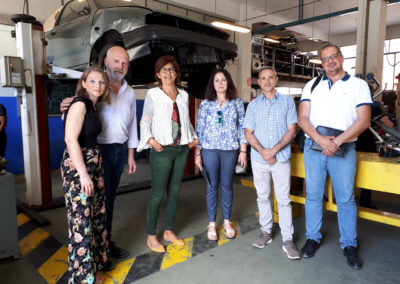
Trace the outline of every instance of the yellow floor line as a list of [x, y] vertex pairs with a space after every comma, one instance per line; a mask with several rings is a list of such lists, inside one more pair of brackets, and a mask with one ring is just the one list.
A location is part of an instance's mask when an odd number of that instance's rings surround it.
[[137, 258], [133, 258], [117, 264], [114, 270], [107, 272], [101, 273], [105, 279], [104, 284], [122, 284], [124, 281], [131, 268], [136, 259]]
[[44, 240], [49, 237], [49, 233], [41, 228], [37, 228], [21, 240], [19, 242], [19, 249], [22, 256], [26, 255], [34, 249]]
[[55, 284], [63, 275], [67, 271], [68, 267], [68, 252], [67, 247], [63, 246], [44, 263], [38, 270], [39, 274], [50, 284]]
[[255, 188], [254, 185], [253, 181], [251, 180], [241, 179], [241, 182], [242, 186], [246, 187]]
[[30, 220], [30, 218], [24, 214], [22, 213], [21, 213], [17, 215], [17, 223], [18, 227], [24, 224]]
[[161, 267], [161, 270], [165, 269], [178, 263], [179, 263], [183, 262], [192, 257], [193, 238], [194, 239], [192, 236], [191, 238], [187, 238], [185, 239], [186, 245], [184, 246], [177, 246], [172, 244], [167, 246], [167, 250], [163, 259]]

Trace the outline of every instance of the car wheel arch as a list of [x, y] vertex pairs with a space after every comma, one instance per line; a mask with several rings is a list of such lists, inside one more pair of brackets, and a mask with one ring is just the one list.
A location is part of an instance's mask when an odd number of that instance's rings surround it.
[[121, 35], [118, 31], [114, 30], [107, 30], [102, 36], [97, 39], [92, 48], [90, 56], [90, 65], [98, 65], [103, 68], [103, 65], [105, 54], [109, 47], [117, 45], [118, 46], [124, 47], [124, 42]]

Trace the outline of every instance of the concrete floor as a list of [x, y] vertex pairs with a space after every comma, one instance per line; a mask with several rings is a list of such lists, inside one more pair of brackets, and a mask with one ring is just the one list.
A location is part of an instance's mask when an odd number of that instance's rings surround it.
[[[283, 254], [279, 228], [275, 226], [274, 241], [264, 249], [256, 249], [250, 245], [260, 232], [253, 225], [251, 230], [245, 230], [248, 221], [254, 223], [257, 210], [255, 190], [241, 186], [239, 182], [241, 176], [235, 178], [232, 220], [241, 224], [237, 238], [223, 245], [206, 251], [187, 260], [138, 280], [133, 283], [295, 283], [385, 283], [396, 284], [400, 283], [400, 228], [360, 219], [358, 224], [359, 240], [359, 253], [364, 261], [364, 268], [358, 272], [348, 266], [340, 248], [336, 214], [331, 212], [324, 212], [323, 231], [324, 238], [321, 247], [314, 258], [291, 261]], [[113, 227], [113, 239], [120, 246], [129, 250], [131, 257], [147, 254], [149, 250], [146, 246], [145, 215], [149, 189], [118, 195], [116, 199]], [[202, 178], [184, 182], [180, 195], [179, 207], [175, 224], [177, 234], [184, 238], [206, 233], [207, 219], [205, 200], [205, 187]], [[34, 284], [47, 283], [25, 257], [15, 261], [8, 259], [0, 260], [0, 283]], [[64, 245], [67, 243], [66, 209], [63, 207], [39, 213], [51, 221], [51, 225], [44, 227], [51, 235]], [[305, 243], [304, 215], [294, 219], [295, 241], [299, 249]], [[137, 182], [148, 177], [148, 169], [146, 164], [141, 164], [136, 177], [124, 175], [121, 184], [128, 184], [133, 180]], [[161, 206], [158, 233], [162, 232], [164, 206]], [[17, 195], [23, 195], [23, 183], [17, 180]], [[52, 183], [59, 185], [53, 186], [53, 196], [57, 196], [54, 192], [60, 192], [59, 183], [55, 178]], [[218, 222], [222, 222], [220, 211]], [[398, 205], [392, 207], [398, 210]]]

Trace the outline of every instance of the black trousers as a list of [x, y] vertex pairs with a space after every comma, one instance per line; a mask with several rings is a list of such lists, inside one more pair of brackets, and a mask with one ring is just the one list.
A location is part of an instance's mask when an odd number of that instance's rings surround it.
[[4, 133], [0, 133], [0, 156], [4, 157], [5, 155], [6, 146], [7, 142], [7, 137], [5, 133], [3, 132]]

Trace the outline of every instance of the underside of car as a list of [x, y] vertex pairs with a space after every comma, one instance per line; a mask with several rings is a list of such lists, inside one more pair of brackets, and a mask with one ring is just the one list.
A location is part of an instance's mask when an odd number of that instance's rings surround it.
[[94, 53], [92, 50], [91, 63], [103, 64], [106, 51], [111, 45], [119, 45], [126, 48], [130, 56], [130, 68], [126, 78], [129, 84], [134, 85], [143, 84], [147, 84], [155, 81], [154, 74], [154, 63], [160, 56], [168, 54], [174, 56], [177, 60], [181, 69], [181, 80], [187, 82], [192, 95], [196, 97], [202, 97], [202, 93], [205, 86], [213, 69], [217, 67], [224, 67], [227, 61], [235, 59], [237, 49], [236, 44], [227, 41], [230, 35], [219, 30], [174, 16], [158, 13], [153, 13], [146, 16], [146, 25], [120, 35], [117, 31], [108, 31], [106, 36], [98, 41], [102, 43], [94, 46]]
[[[90, 65], [103, 65], [107, 50], [115, 44], [126, 48], [130, 57], [130, 67], [126, 79], [130, 85], [141, 85], [154, 82], [154, 63], [162, 55], [173, 55], [177, 60], [181, 69], [181, 80], [187, 82], [192, 95], [201, 98], [211, 72], [215, 67], [224, 67], [229, 60], [233, 60], [237, 54], [237, 44], [228, 41], [229, 37], [228, 33], [201, 22], [163, 12], [154, 11], [144, 7], [135, 6], [127, 7], [108, 7], [104, 9], [87, 9], [83, 11], [87, 20], [80, 20], [85, 24], [92, 25], [87, 30], [91, 34], [85, 37], [82, 33], [76, 32], [72, 35], [61, 26], [60, 20], [56, 21], [56, 28], [47, 34], [50, 43], [47, 49], [47, 63], [62, 67], [81, 71]], [[51, 35], [56, 34], [57, 30], [64, 34], [63, 38], [51, 42]], [[58, 43], [68, 38], [71, 47]], [[60, 53], [60, 49], [66, 50]]]

